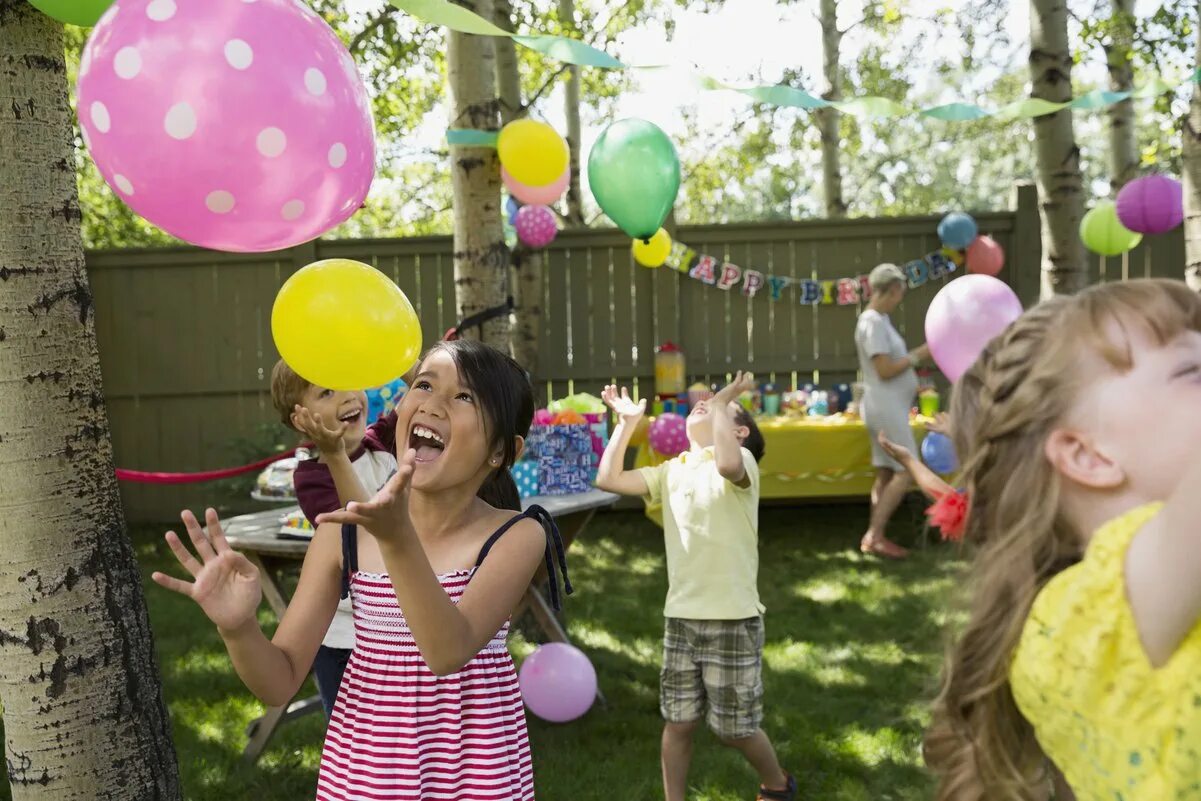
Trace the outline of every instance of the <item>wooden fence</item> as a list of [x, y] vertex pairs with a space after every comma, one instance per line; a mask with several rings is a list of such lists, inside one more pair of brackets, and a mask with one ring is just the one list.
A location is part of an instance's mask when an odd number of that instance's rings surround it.
[[[320, 241], [272, 255], [235, 255], [188, 249], [95, 252], [88, 255], [106, 397], [118, 466], [132, 469], [187, 472], [223, 467], [253, 456], [236, 441], [261, 441], [263, 428], [276, 420], [269, 401], [269, 377], [277, 355], [270, 334], [270, 311], [277, 289], [295, 270], [318, 259], [341, 257], [368, 262], [392, 276], [418, 309], [426, 342], [433, 342], [456, 323], [451, 245], [448, 236], [398, 240]], [[784, 383], [817, 375], [822, 383], [854, 380], [856, 364], [852, 333], [858, 309], [854, 306], [803, 306], [791, 287], [775, 302], [766, 290], [753, 298], [709, 286], [668, 269], [648, 270], [632, 263], [628, 238], [613, 230], [565, 231], [548, 250], [538, 387], [542, 400], [579, 390], [596, 393], [607, 382], [637, 383], [649, 392], [655, 345], [671, 339], [685, 350], [690, 375], [705, 381], [719, 380], [735, 369], [748, 368]], [[865, 273], [881, 261], [903, 263], [938, 249], [935, 217], [682, 227], [675, 237], [700, 252], [763, 272], [796, 278], [836, 279]], [[1005, 277], [1027, 304], [1037, 298], [1040, 251], [1036, 196], [1029, 186], [1017, 189], [1013, 211], [978, 215], [980, 229], [997, 239], [1008, 253]], [[1095, 262], [1095, 276], [1101, 280], [1136, 275], [1182, 275], [1183, 237], [1178, 231], [1153, 239], [1121, 259]], [[198, 506], [209, 498], [205, 485], [157, 486], [123, 485], [126, 512], [131, 520], [170, 520], [183, 505]], [[910, 291], [896, 321], [909, 342], [920, 343], [925, 312], [941, 281]]]

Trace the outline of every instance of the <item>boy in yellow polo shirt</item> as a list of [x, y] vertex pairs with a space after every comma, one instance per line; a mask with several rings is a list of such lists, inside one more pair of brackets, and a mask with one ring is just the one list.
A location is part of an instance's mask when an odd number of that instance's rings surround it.
[[600, 462], [597, 487], [625, 495], [645, 496], [662, 503], [669, 584], [664, 613], [666, 620], [660, 708], [665, 719], [661, 756], [666, 801], [684, 801], [694, 732], [702, 717], [724, 744], [741, 752], [760, 776], [759, 801], [794, 801], [797, 790], [795, 779], [781, 768], [770, 740], [762, 730], [762, 652], [764, 643], [763, 610], [757, 591], [759, 470], [765, 442], [752, 417], [735, 400], [754, 386], [752, 376], [741, 372], [709, 401], [696, 404], [686, 421], [690, 450], [660, 466], [634, 471], [624, 470], [624, 457], [633, 432], [645, 411], [645, 400], [634, 404], [625, 388], [606, 387], [602, 397], [617, 416], [617, 426]]

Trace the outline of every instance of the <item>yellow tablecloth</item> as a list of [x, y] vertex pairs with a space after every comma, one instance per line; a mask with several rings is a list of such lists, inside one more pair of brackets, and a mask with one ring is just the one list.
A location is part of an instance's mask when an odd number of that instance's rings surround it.
[[[765, 454], [761, 464], [761, 499], [791, 499], [869, 496], [875, 474], [871, 462], [871, 449], [867, 430], [861, 419], [840, 415], [827, 417], [803, 418], [782, 417], [758, 419], [758, 424], [766, 442]], [[638, 449], [635, 465], [640, 467], [662, 463], [665, 459], [656, 453], [644, 442]], [[925, 434], [928, 418], [915, 417], [910, 422], [919, 447]], [[661, 525], [661, 512], [657, 505], [648, 505], [647, 516]]]

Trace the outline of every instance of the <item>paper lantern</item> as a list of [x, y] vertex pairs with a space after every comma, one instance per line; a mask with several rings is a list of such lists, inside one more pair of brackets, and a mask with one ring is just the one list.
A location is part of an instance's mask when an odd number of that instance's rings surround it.
[[1122, 188], [1118, 194], [1116, 204], [1118, 218], [1124, 227], [1133, 232], [1145, 234], [1155, 234], [1167, 232], [1181, 224], [1184, 218], [1183, 199], [1183, 189], [1180, 182], [1168, 176], [1160, 175], [1149, 175], [1133, 180]]
[[1080, 238], [1088, 249], [1103, 256], [1118, 256], [1132, 249], [1141, 241], [1142, 235], [1124, 227], [1118, 217], [1115, 204], [1111, 201], [1102, 201], [1084, 215], [1080, 225]]

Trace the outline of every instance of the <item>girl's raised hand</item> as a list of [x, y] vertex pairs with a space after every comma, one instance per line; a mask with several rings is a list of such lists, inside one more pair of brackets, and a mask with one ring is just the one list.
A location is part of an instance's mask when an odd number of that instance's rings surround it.
[[294, 426], [308, 436], [323, 454], [334, 455], [347, 450], [343, 436], [349, 426], [346, 422], [335, 421], [335, 427], [327, 426], [320, 414], [315, 414], [303, 406], [295, 405], [291, 420]]
[[316, 523], [352, 524], [363, 527], [380, 541], [395, 542], [414, 533], [408, 511], [408, 501], [410, 486], [416, 462], [416, 451], [410, 448], [403, 454], [397, 471], [372, 499], [366, 503], [352, 502], [343, 510], [318, 515]]
[[618, 416], [620, 423], [635, 424], [645, 414], [646, 402], [645, 398], [636, 403], [631, 399], [627, 388], [621, 388], [620, 393], [615, 385], [607, 385], [602, 392], [602, 398], [606, 404]]
[[882, 430], [878, 436], [878, 441], [880, 445], [889, 456], [899, 462], [903, 465], [913, 458], [913, 454], [908, 449], [889, 440]]
[[207, 539], [196, 518], [190, 511], [182, 512], [181, 517], [198, 558], [184, 545], [174, 531], [169, 531], [164, 538], [183, 568], [195, 579], [191, 583], [157, 572], [151, 578], [162, 587], [192, 598], [218, 628], [228, 631], [236, 630], [254, 617], [262, 596], [258, 569], [245, 557], [231, 548], [225, 538], [216, 511], [210, 508], [205, 512], [209, 535]]

